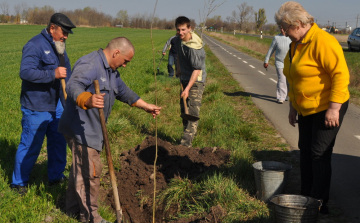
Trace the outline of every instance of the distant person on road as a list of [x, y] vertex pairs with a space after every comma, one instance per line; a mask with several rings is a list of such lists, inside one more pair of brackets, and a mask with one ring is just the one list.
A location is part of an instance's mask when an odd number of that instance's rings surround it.
[[[48, 160], [47, 165], [49, 186], [53, 185], [66, 179], [63, 173], [66, 165], [66, 142], [63, 136], [57, 130], [60, 117], [63, 111], [64, 98], [60, 83], [61, 78], [68, 79], [71, 74], [71, 68], [69, 59], [65, 50], [65, 44], [69, 33], [73, 33], [72, 29], [76, 27], [66, 15], [60, 13], [56, 13], [51, 16], [48, 26], [37, 35], [27, 42], [22, 51], [22, 57], [20, 69], [20, 77], [22, 81], [20, 100], [22, 115], [22, 132], [20, 141], [15, 158], [15, 166], [12, 177], [11, 187], [16, 190], [21, 194], [26, 193], [26, 187], [28, 184], [31, 172], [40, 153], [45, 136], [47, 137], [47, 150]], [[64, 53], [65, 67], [61, 67], [58, 50]]]
[[167, 65], [170, 79], [171, 78], [174, 77], [174, 72], [173, 65], [175, 65], [175, 69], [176, 71], [177, 61], [177, 55], [176, 42], [177, 36], [175, 35], [168, 39], [168, 40], [164, 46], [164, 47], [161, 54], [166, 55], [166, 51], [170, 46], [168, 60], [168, 65]]
[[[131, 42], [126, 37], [119, 37], [110, 41], [105, 49], [100, 49], [82, 57], [75, 63], [72, 76], [69, 80], [66, 89], [68, 94], [65, 109], [59, 123], [59, 132], [63, 133], [72, 151], [73, 159], [69, 176], [68, 186], [66, 194], [66, 213], [71, 216], [77, 216], [81, 222], [108, 223], [98, 214], [98, 198], [100, 186], [100, 178], [102, 170], [102, 166], [100, 156], [103, 146], [103, 137], [98, 108], [104, 108], [105, 120], [109, 117], [112, 107], [116, 99], [128, 104], [142, 109], [147, 112], [152, 114], [154, 118], [159, 114], [161, 108], [145, 102], [123, 82], [117, 69], [120, 67], [125, 67], [133, 58], [135, 51]], [[95, 89], [93, 83], [94, 80], [99, 80], [101, 95], [95, 94]]]
[[[176, 46], [178, 53], [177, 77], [180, 75], [180, 81], [184, 89], [181, 93], [181, 98], [185, 98], [187, 104], [190, 116], [199, 117], [200, 110], [203, 92], [205, 87], [206, 76], [205, 65], [205, 51], [203, 47], [203, 42], [200, 37], [191, 30], [190, 21], [186, 16], [179, 16], [175, 22], [178, 37], [176, 42]], [[198, 121], [183, 119], [184, 134], [181, 140], [181, 144], [190, 148], [197, 131]], [[183, 100], [180, 100], [181, 109], [181, 113], [184, 114], [184, 105]]]
[[265, 57], [264, 63], [264, 67], [267, 68], [268, 66], [268, 62], [272, 54], [275, 52], [275, 65], [278, 77], [276, 96], [277, 100], [277, 103], [282, 104], [283, 104], [286, 99], [288, 91], [286, 78], [283, 73], [284, 64], [283, 62], [286, 55], [289, 49], [289, 45], [291, 42], [290, 38], [286, 36], [284, 30], [281, 29], [281, 33], [275, 36]]
[[339, 43], [333, 36], [319, 28], [314, 22], [314, 18], [297, 2], [290, 1], [283, 4], [275, 15], [275, 19], [278, 25], [282, 28], [292, 41], [288, 54], [284, 61], [284, 73], [289, 83], [289, 93], [290, 101], [289, 122], [293, 127], [298, 121], [299, 135], [300, 162], [301, 176], [301, 194], [307, 196], [324, 200], [319, 213], [326, 214], [330, 213], [327, 206], [329, 196], [331, 177], [331, 158], [336, 136], [339, 130], [348, 107], [350, 94], [348, 88], [350, 76], [342, 48]]

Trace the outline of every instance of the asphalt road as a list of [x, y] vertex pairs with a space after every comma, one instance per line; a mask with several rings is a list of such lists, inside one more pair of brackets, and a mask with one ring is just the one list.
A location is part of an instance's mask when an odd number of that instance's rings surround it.
[[[243, 35], [252, 36], [259, 37], [260, 39], [260, 35], [256, 34], [252, 34], [240, 33], [236, 33], [236, 35]], [[339, 42], [342, 47], [347, 49], [348, 47], [347, 43], [345, 42]], [[263, 35], [263, 38], [271, 38], [271, 40], [274, 36]], [[227, 32], [225, 33], [229, 33], [231, 32]]]
[[[234, 96], [246, 93], [250, 94], [254, 102], [264, 113], [267, 118], [287, 141], [293, 150], [297, 150], [298, 134], [298, 129], [291, 126], [288, 122], [288, 116], [289, 106], [288, 102], [281, 104], [276, 104], [276, 90], [277, 76], [275, 67], [269, 66], [267, 72], [263, 67], [263, 62], [239, 51], [208, 36], [204, 35], [203, 36], [205, 42], [243, 88], [245, 92], [228, 92], [224, 89], [224, 94]], [[350, 223], [360, 222], [360, 144], [360, 108], [352, 104], [350, 104], [335, 144], [332, 161], [333, 172], [330, 199], [335, 201], [349, 219]]]

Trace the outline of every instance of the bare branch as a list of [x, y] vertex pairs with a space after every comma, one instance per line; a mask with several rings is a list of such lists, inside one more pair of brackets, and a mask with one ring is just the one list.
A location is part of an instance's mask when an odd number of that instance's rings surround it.
[[7, 15], [9, 15], [9, 4], [5, 1], [6, 2], [1, 2], [0, 4], [0, 8], [2, 12], [2, 14]]
[[216, 0], [204, 0], [204, 6], [202, 14], [199, 9], [199, 13], [200, 20], [201, 32], [201, 37], [202, 39], [202, 35], [205, 28], [206, 21], [208, 18], [208, 16], [223, 4], [227, 1], [225, 0], [219, 4], [214, 4]]

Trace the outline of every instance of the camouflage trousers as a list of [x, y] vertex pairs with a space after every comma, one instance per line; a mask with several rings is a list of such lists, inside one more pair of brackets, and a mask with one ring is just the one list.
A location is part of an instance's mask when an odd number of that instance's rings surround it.
[[[188, 107], [189, 115], [196, 116], [194, 117], [199, 117], [200, 110], [203, 92], [205, 87], [204, 83], [199, 82], [195, 82], [191, 88], [189, 92], [189, 95], [186, 101]], [[181, 145], [188, 146], [186, 147], [190, 147], [192, 146], [192, 142], [196, 134], [198, 125], [198, 121], [192, 121], [183, 119], [184, 134], [181, 140]], [[185, 112], [184, 106], [183, 99], [180, 100], [181, 114], [184, 114]], [[184, 89], [185, 89], [188, 84], [188, 82], [186, 82], [182, 81], [182, 82]]]

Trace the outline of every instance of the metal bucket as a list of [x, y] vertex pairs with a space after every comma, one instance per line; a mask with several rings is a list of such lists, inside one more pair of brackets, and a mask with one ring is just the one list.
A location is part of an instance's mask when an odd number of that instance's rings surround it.
[[274, 161], [261, 161], [255, 163], [252, 165], [254, 170], [256, 189], [258, 198], [267, 203], [272, 196], [275, 195], [284, 193], [285, 186], [288, 180], [289, 172], [292, 168], [292, 166], [288, 164], [283, 163]]
[[282, 194], [271, 197], [270, 201], [274, 206], [275, 214], [277, 223], [316, 223], [317, 221], [320, 205], [321, 207], [321, 201], [315, 199], [310, 197], [299, 195], [290, 195]]

